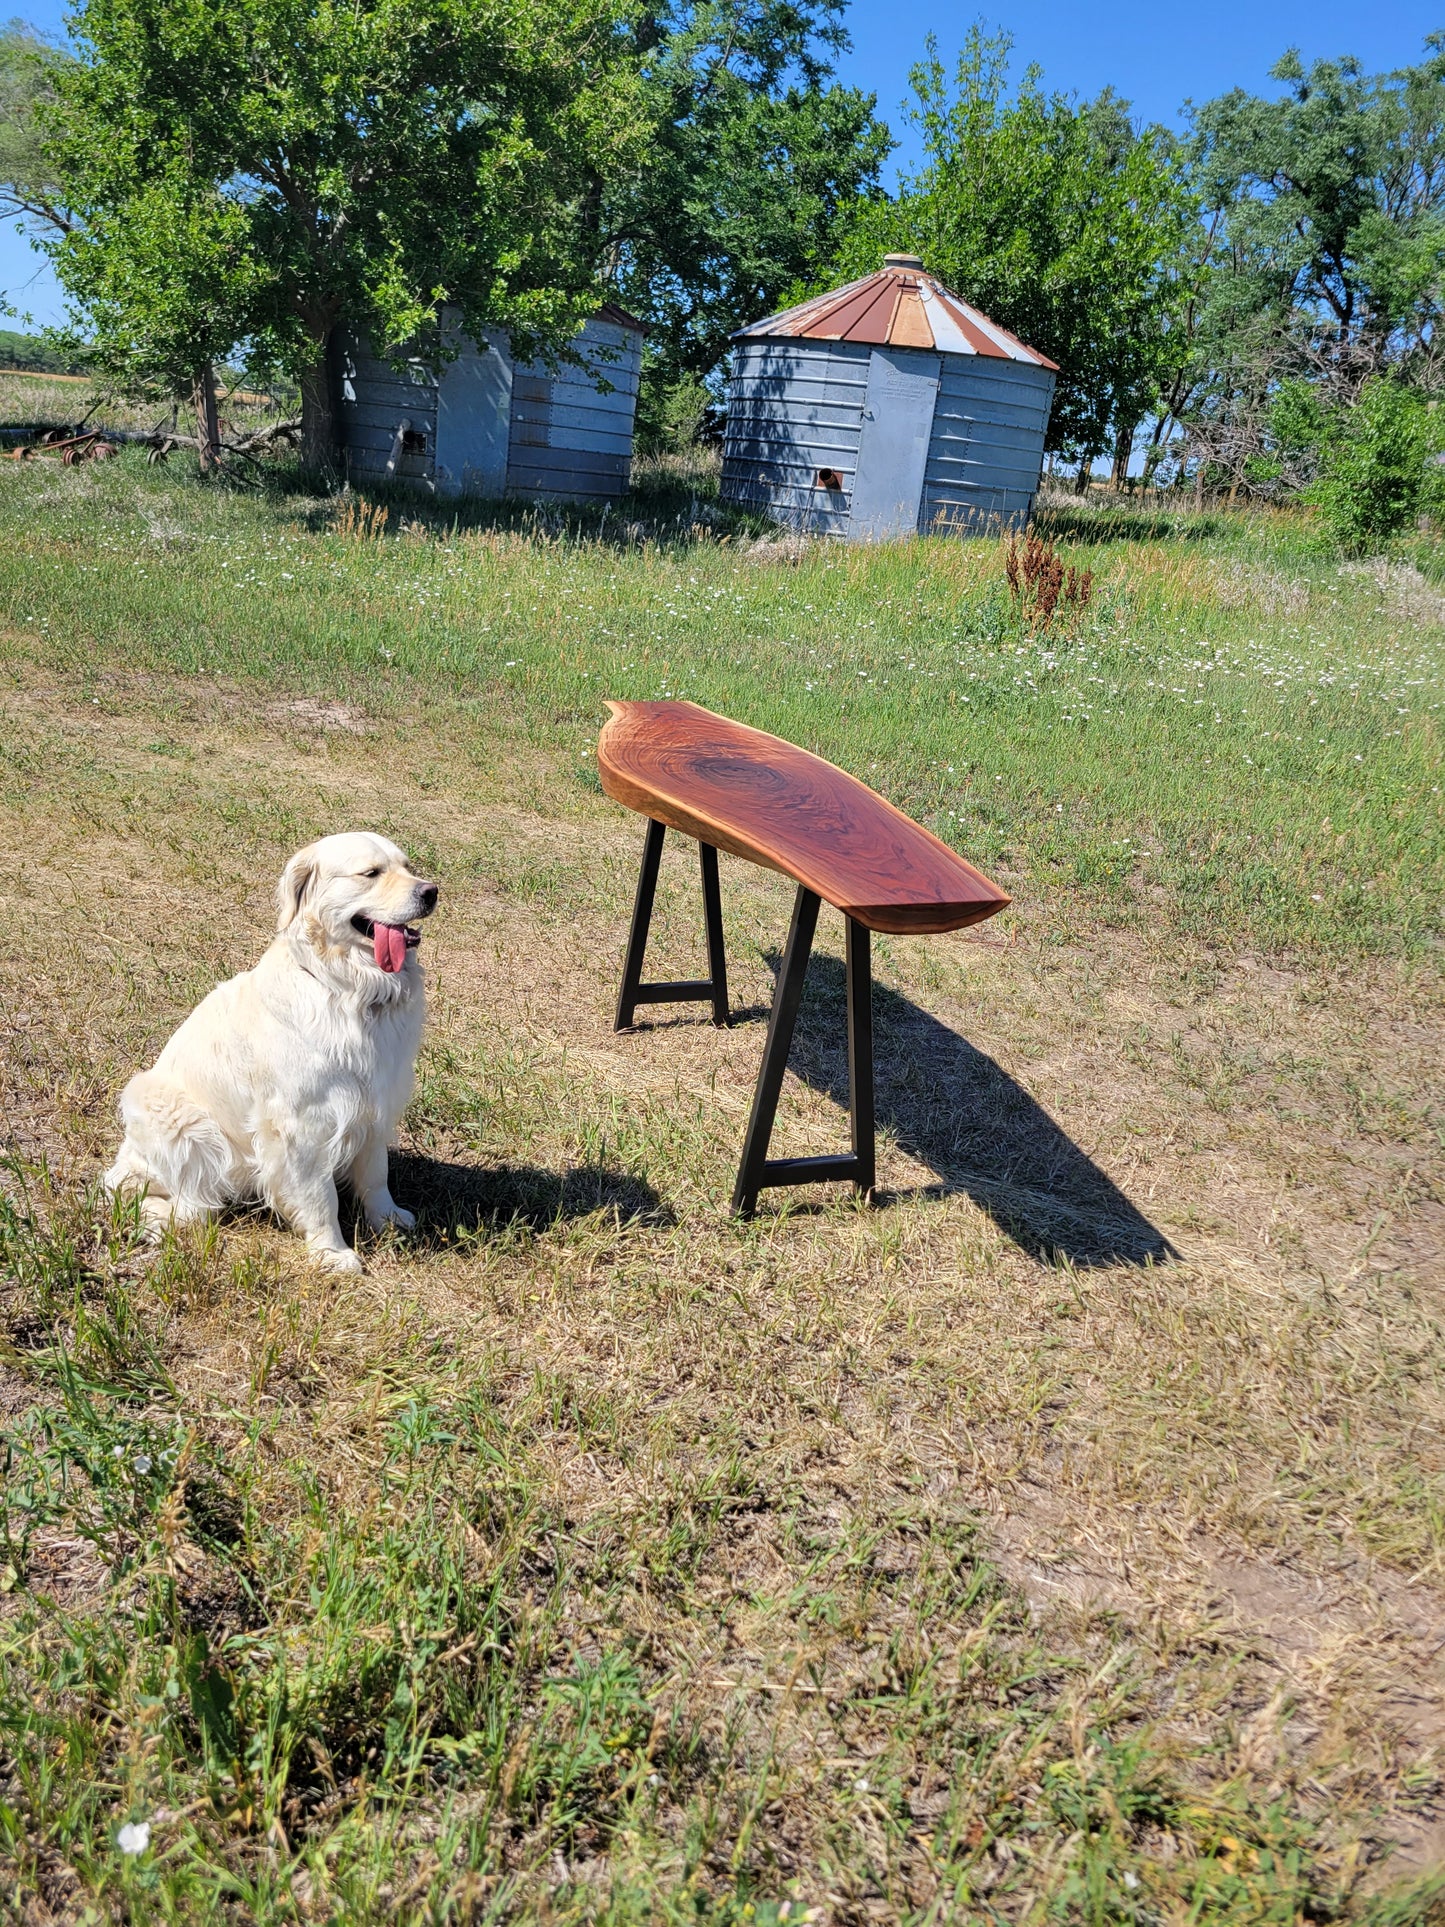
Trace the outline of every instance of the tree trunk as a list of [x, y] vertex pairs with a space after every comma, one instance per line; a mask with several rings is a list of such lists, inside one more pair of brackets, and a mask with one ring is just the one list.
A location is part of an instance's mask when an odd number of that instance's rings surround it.
[[1094, 451], [1089, 450], [1081, 459], [1075, 483], [1075, 493], [1081, 496], [1086, 495], [1089, 487], [1092, 465], [1094, 458]]
[[211, 474], [221, 466], [220, 431], [214, 366], [207, 362], [194, 379], [192, 397], [195, 412], [199, 467], [202, 474]]
[[333, 472], [339, 467], [338, 424], [332, 331], [328, 331], [311, 366], [304, 371], [301, 380], [301, 448], [304, 467], [313, 472]]
[[1137, 424], [1119, 429], [1116, 439], [1112, 475], [1112, 485], [1116, 492], [1122, 493], [1127, 483], [1129, 464], [1132, 458]]

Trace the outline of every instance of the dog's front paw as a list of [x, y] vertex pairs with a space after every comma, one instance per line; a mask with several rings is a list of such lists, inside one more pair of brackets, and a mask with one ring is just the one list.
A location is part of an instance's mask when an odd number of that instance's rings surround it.
[[319, 1248], [313, 1252], [314, 1261], [326, 1271], [337, 1274], [360, 1274], [364, 1272], [364, 1266], [358, 1254], [352, 1249], [343, 1247], [339, 1249]]
[[370, 1230], [378, 1232], [390, 1224], [400, 1231], [409, 1232], [415, 1229], [416, 1219], [414, 1214], [393, 1202], [373, 1210], [367, 1209], [366, 1216]]

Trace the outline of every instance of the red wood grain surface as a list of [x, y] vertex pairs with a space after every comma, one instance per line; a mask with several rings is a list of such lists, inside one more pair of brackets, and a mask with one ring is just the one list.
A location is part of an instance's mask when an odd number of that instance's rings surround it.
[[718, 848], [788, 875], [869, 929], [895, 934], [944, 932], [983, 920], [1010, 904], [1006, 892], [862, 782], [795, 745], [684, 701], [607, 702], [612, 714], [599, 736], [597, 755], [602, 788], [613, 800]]

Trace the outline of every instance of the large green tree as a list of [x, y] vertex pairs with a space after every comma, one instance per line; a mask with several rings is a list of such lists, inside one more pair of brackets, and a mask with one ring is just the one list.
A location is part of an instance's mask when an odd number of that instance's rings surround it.
[[1351, 57], [1306, 65], [1291, 51], [1271, 71], [1280, 91], [1262, 96], [1238, 88], [1198, 109], [1189, 160], [1213, 242], [1177, 410], [1189, 427], [1189, 455], [1197, 476], [1228, 480], [1231, 489], [1298, 471], [1275, 430], [1281, 387], [1308, 382], [1322, 411], [1351, 407], [1373, 377], [1383, 374], [1433, 392], [1445, 382], [1440, 329], [1445, 304], [1445, 36], [1431, 36], [1420, 64], [1372, 77]]
[[241, 342], [301, 385], [304, 453], [316, 465], [331, 459], [335, 441], [333, 344], [342, 319], [389, 345], [424, 337], [450, 303], [470, 331], [503, 324], [525, 344], [561, 349], [597, 299], [596, 189], [640, 162], [647, 122], [626, 28], [625, 0], [95, 0], [82, 0], [72, 22], [80, 58], [57, 73], [49, 148], [74, 224], [53, 246], [58, 272], [103, 353], [146, 377]]
[[1079, 456], [1082, 477], [1099, 454], [1112, 449], [1120, 467], [1178, 357], [1178, 321], [1185, 303], [1195, 210], [1175, 141], [1160, 128], [1134, 129], [1126, 103], [1109, 91], [1083, 104], [1044, 89], [1038, 68], [1029, 67], [1015, 89], [1009, 86], [1010, 39], [974, 28], [951, 75], [931, 38], [925, 60], [912, 71], [912, 118], [923, 136], [924, 164], [901, 182], [897, 198], [878, 196], [859, 205], [836, 266], [857, 276], [870, 272], [889, 248], [912, 250], [957, 292], [1060, 365], [1048, 446]]
[[616, 178], [599, 206], [617, 296], [649, 323], [649, 386], [707, 375], [724, 355], [730, 332], [767, 312], [831, 258], [857, 195], [873, 188], [892, 139], [875, 117], [873, 96], [834, 82], [831, 62], [847, 45], [842, 0], [666, 0], [641, 7], [629, 29], [652, 132], [647, 167]]

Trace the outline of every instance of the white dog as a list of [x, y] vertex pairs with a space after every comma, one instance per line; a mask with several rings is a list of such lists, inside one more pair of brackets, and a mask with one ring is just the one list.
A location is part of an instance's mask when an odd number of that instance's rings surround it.
[[438, 886], [417, 876], [400, 847], [374, 834], [326, 836], [290, 858], [278, 887], [278, 934], [256, 968], [217, 986], [172, 1036], [152, 1069], [133, 1077], [120, 1099], [125, 1141], [104, 1182], [111, 1192], [145, 1188], [144, 1210], [154, 1226], [201, 1220], [231, 1201], [261, 1198], [305, 1236], [315, 1260], [335, 1271], [360, 1272], [362, 1263], [342, 1237], [336, 1178], [349, 1179], [371, 1228], [414, 1226], [414, 1217], [395, 1203], [388, 1188], [388, 1144], [410, 1095], [424, 1017], [424, 986], [415, 953], [421, 934], [409, 926], [434, 910]]

